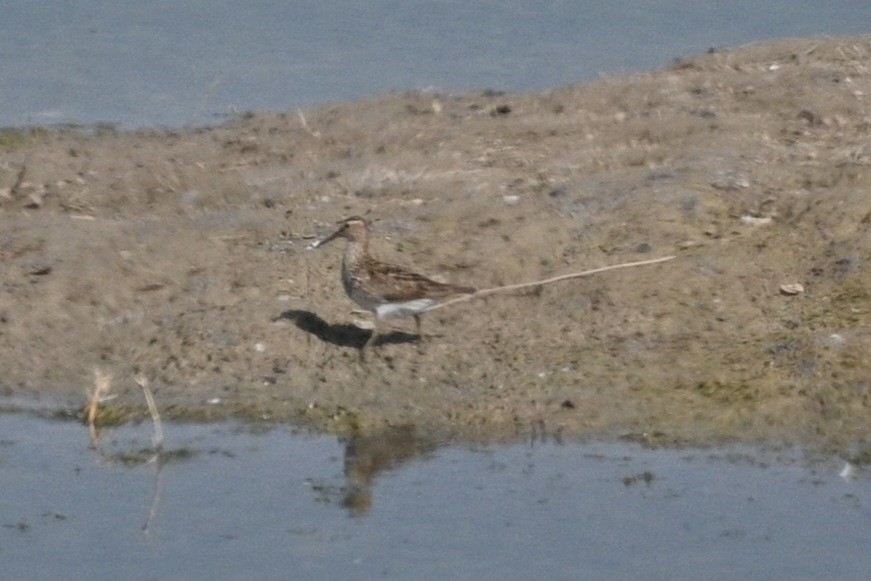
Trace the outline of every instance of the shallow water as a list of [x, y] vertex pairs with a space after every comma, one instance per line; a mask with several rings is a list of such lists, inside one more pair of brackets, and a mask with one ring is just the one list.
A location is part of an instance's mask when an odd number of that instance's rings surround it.
[[859, 578], [871, 571], [871, 479], [866, 468], [841, 475], [846, 463], [838, 458], [806, 459], [796, 452], [748, 449], [648, 450], [632, 444], [535, 442], [480, 448], [440, 446], [417, 440], [411, 431], [398, 430], [378, 440], [351, 442], [305, 434], [286, 426], [263, 428], [235, 424], [167, 425], [163, 462], [153, 461], [151, 423], [102, 431], [97, 451], [89, 447], [88, 429], [79, 422], [48, 420], [26, 413], [5, 413], [0, 424], [0, 578], [616, 578]]
[[195, 0], [183, 2], [118, 2], [114, 0], [82, 0], [75, 2], [34, 2], [30, 0], [5, 0], [0, 27], [0, 126], [37, 124], [111, 122], [130, 127], [213, 123], [234, 112], [254, 109], [278, 111], [383, 93], [435, 87], [447, 90], [542, 90], [588, 80], [600, 74], [612, 74], [663, 66], [675, 58], [701, 52], [712, 46], [728, 46], [777, 37], [868, 33], [871, 3], [852, 0], [788, 0], [705, 2], [683, 0], [542, 2], [501, 1], [447, 2], [373, 0], [365, 3], [342, 2]]

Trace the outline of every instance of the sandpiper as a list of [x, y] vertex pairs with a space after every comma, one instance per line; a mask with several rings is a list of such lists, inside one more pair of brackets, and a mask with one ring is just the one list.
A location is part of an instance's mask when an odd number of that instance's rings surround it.
[[342, 280], [345, 291], [353, 301], [363, 308], [376, 314], [372, 333], [360, 351], [360, 359], [364, 361], [367, 348], [374, 344], [379, 334], [379, 324], [382, 319], [414, 316], [417, 332], [421, 340], [421, 314], [441, 300], [464, 294], [471, 294], [475, 292], [474, 288], [438, 282], [399, 266], [378, 261], [370, 255], [368, 250], [369, 226], [366, 220], [358, 216], [353, 216], [338, 222], [338, 229], [326, 237], [312, 243], [309, 248], [318, 248], [337, 238], [345, 238], [347, 242], [342, 261]]

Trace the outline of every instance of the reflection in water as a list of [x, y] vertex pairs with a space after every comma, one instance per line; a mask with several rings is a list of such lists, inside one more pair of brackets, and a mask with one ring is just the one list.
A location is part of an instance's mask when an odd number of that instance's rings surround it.
[[287, 578], [427, 578], [518, 577], [541, 578], [865, 578], [871, 567], [868, 545], [871, 486], [866, 451], [845, 467], [843, 457], [808, 457], [790, 448], [648, 449], [636, 444], [599, 442], [476, 447], [472, 450], [441, 442], [427, 442], [410, 426], [339, 441], [281, 426], [238, 424], [174, 424], [166, 426], [171, 447], [155, 457], [150, 424], [131, 424], [103, 431], [97, 452], [88, 448], [87, 426], [19, 413], [0, 415], [0, 578]]
[[124, 466], [129, 468], [153, 464], [155, 468], [155, 474], [152, 492], [152, 498], [147, 515], [141, 529], [144, 534], [148, 535], [151, 529], [151, 525], [156, 516], [163, 496], [164, 484], [164, 469], [167, 464], [191, 458], [196, 454], [188, 448], [182, 448], [170, 450], [164, 448], [163, 443], [162, 431], [158, 432], [160, 438], [152, 438], [152, 447], [130, 450], [108, 450], [101, 446], [98, 432], [91, 429], [91, 447], [97, 455], [100, 464], [104, 466]]
[[415, 457], [425, 455], [435, 450], [437, 446], [433, 443], [424, 439], [417, 434], [414, 426], [391, 427], [374, 435], [356, 435], [345, 441], [344, 462], [344, 472], [347, 483], [341, 505], [346, 508], [352, 516], [366, 516], [371, 508], [374, 480], [379, 473], [391, 470]]
[[[366, 516], [372, 508], [374, 484], [378, 475], [396, 468], [416, 457], [425, 458], [438, 447], [436, 443], [419, 435], [414, 425], [404, 425], [386, 428], [373, 434], [357, 434], [338, 442], [344, 445], [344, 486], [332, 486], [316, 485], [315, 490], [322, 494], [322, 499], [337, 503], [346, 508], [352, 517]], [[100, 460], [100, 464], [131, 467], [154, 465], [155, 473], [151, 502], [141, 530], [147, 536], [158, 512], [164, 491], [164, 472], [167, 464], [193, 457], [197, 454], [189, 448], [167, 449], [161, 444], [137, 449], [111, 450], [101, 446], [99, 438], [92, 442], [92, 448]]]
[[[155, 516], [161, 499], [163, 487], [163, 467], [167, 460], [173, 455], [164, 450], [164, 437], [161, 419], [152, 393], [148, 385], [148, 381], [143, 377], [138, 377], [134, 380], [142, 388], [153, 423], [154, 433], [152, 440], [152, 448], [139, 451], [129, 460], [122, 456], [118, 459], [126, 464], [154, 463], [156, 467], [155, 479], [152, 500], [147, 517], [142, 527], [143, 534], [149, 534], [151, 523]], [[96, 377], [96, 386], [90, 396], [86, 408], [87, 422], [89, 426], [91, 441], [91, 446], [102, 460], [106, 462], [113, 462], [112, 457], [101, 451], [96, 420], [99, 414], [99, 405], [102, 395], [109, 392], [111, 377], [103, 372], [98, 367], [95, 371]]]
[[151, 503], [146, 517], [141, 529], [144, 534], [149, 534], [152, 522], [156, 516], [163, 493], [163, 469], [168, 460], [173, 454], [164, 450], [161, 444], [152, 448], [129, 451], [108, 452], [100, 446], [99, 434], [94, 428], [94, 424], [90, 422], [91, 436], [91, 447], [99, 458], [100, 464], [105, 466], [120, 465], [131, 467], [150, 464], [154, 464], [156, 468]]

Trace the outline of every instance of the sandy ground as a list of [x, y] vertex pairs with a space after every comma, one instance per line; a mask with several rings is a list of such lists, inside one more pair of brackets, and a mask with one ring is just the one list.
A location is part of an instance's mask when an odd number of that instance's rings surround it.
[[[111, 374], [114, 399], [105, 405], [122, 417], [146, 413], [137, 377], [146, 377], [166, 417], [292, 420], [341, 434], [407, 426], [441, 439], [496, 440], [534, 434], [546, 437], [623, 437], [650, 443], [795, 442], [854, 449], [871, 443], [871, 37], [787, 40], [710, 52], [649, 73], [612, 78], [537, 94], [414, 92], [279, 114], [253, 113], [215, 128], [125, 133], [108, 127], [0, 131], [0, 391], [12, 395], [83, 406], [97, 369]], [[357, 360], [370, 322], [343, 293], [339, 276], [342, 243], [309, 252], [309, 241], [352, 213], [372, 219], [374, 254], [443, 280], [485, 288], [674, 254], [675, 260], [464, 302], [423, 317], [427, 340], [419, 349], [411, 320], [398, 321], [366, 365]]]

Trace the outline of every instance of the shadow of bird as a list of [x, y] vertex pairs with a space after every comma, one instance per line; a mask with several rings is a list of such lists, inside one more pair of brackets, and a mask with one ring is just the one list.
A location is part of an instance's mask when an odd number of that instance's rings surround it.
[[[345, 323], [337, 324], [330, 324], [315, 313], [299, 309], [293, 309], [282, 312], [274, 321], [283, 319], [291, 321], [300, 329], [316, 337], [322, 341], [338, 346], [361, 349], [366, 345], [372, 334], [372, 330], [363, 329], [355, 325]], [[378, 336], [376, 344], [397, 344], [414, 342], [419, 340], [419, 335], [398, 331], [394, 331], [390, 333]]]

